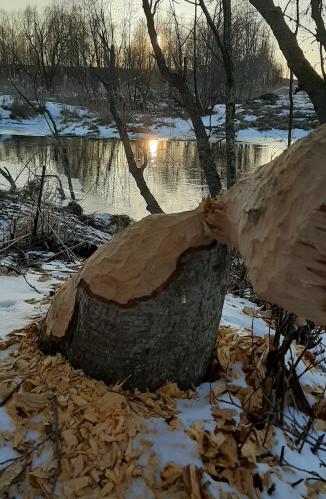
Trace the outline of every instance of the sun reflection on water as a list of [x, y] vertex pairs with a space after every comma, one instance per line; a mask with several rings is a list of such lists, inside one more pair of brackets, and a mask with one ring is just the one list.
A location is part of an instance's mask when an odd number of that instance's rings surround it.
[[155, 158], [157, 156], [158, 148], [158, 140], [156, 139], [153, 139], [149, 140], [148, 148], [150, 155], [151, 158]]

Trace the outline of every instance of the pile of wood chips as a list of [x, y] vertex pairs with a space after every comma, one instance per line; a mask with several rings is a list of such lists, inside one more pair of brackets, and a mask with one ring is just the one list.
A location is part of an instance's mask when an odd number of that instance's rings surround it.
[[[154, 497], [207, 498], [212, 497], [204, 472], [216, 481], [226, 482], [238, 492], [233, 494], [221, 493], [220, 497], [259, 497], [262, 490], [272, 493], [275, 487], [273, 478], [279, 475], [279, 461], [267, 450], [273, 447], [273, 428], [258, 430], [250, 420], [250, 414], [261, 406], [262, 398], [260, 384], [269, 347], [269, 339], [236, 332], [229, 328], [220, 329], [213, 372], [214, 379], [225, 380], [212, 386], [210, 403], [216, 423], [215, 431], [205, 431], [199, 421], [187, 429], [188, 436], [197, 443], [203, 463], [202, 470], [191, 464], [184, 468], [172, 463], [160, 471], [160, 479], [156, 479], [158, 463], [154, 453], [146, 469], [139, 464], [141, 450], [133, 445], [134, 437], [140, 433], [146, 435], [146, 418], [162, 417], [173, 430], [182, 427], [175, 406], [176, 400], [195, 397], [195, 391], [182, 392], [175, 384], [169, 383], [153, 393], [132, 393], [123, 389], [121, 385], [107, 386], [102, 382], [87, 377], [82, 371], [73, 369], [61, 355], [45, 356], [39, 349], [37, 343], [38, 324], [34, 324], [22, 331], [12, 335], [0, 347], [4, 349], [16, 342], [19, 347], [0, 363], [0, 405], [5, 406], [15, 431], [0, 431], [0, 447], [9, 446], [17, 452], [17, 457], [0, 464], [0, 497], [9, 497], [19, 493], [25, 499], [38, 497], [91, 498], [124, 498], [128, 488], [135, 478], [141, 477], [152, 491]], [[240, 363], [245, 373], [247, 386], [233, 384], [237, 373], [234, 367]], [[317, 481], [307, 481], [312, 497], [317, 497], [321, 484]], [[228, 409], [220, 409], [218, 398], [227, 393], [231, 402]], [[269, 464], [269, 472], [262, 474], [254, 471], [257, 461]], [[238, 419], [236, 404], [243, 406]]]

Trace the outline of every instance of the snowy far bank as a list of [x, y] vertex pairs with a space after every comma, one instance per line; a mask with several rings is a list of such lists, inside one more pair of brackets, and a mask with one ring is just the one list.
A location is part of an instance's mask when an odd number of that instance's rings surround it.
[[[236, 137], [238, 142], [263, 144], [274, 143], [287, 143], [287, 133], [288, 99], [280, 96], [277, 101], [267, 102], [257, 99], [243, 105], [237, 104], [236, 109]], [[69, 105], [47, 100], [46, 105], [54, 119], [61, 135], [66, 136], [111, 139], [120, 138], [116, 129], [112, 124], [105, 125], [99, 115], [82, 107]], [[133, 122], [128, 125], [129, 134], [131, 139], [155, 138], [177, 140], [196, 140], [190, 121], [181, 117], [160, 117], [156, 116], [146, 119], [138, 113], [133, 113]], [[12, 113], [13, 97], [9, 95], [1, 95], [0, 100], [0, 138], [12, 135], [37, 136], [47, 136], [51, 135], [48, 123], [42, 115], [36, 115], [28, 117], [17, 117]], [[294, 121], [294, 126], [292, 134], [294, 140], [303, 137], [308, 134], [315, 123], [314, 119], [314, 110], [306, 94], [301, 93], [294, 96], [294, 109], [298, 116]], [[225, 109], [223, 104], [217, 104], [211, 115], [201, 118], [210, 136], [212, 142], [223, 140], [223, 128]], [[313, 119], [307, 122], [304, 116]], [[103, 101], [103, 106], [108, 105]]]

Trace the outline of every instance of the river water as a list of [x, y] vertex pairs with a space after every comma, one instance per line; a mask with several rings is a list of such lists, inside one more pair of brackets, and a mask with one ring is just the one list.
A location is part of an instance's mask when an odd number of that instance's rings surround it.
[[[67, 146], [77, 198], [86, 211], [91, 212], [126, 213], [136, 220], [148, 214], [143, 200], [138, 191], [134, 181], [129, 173], [122, 144], [119, 140], [80, 138], [64, 138]], [[165, 212], [175, 212], [193, 208], [208, 193], [207, 186], [198, 162], [195, 141], [152, 140], [132, 141], [135, 156], [140, 166], [144, 160], [144, 151], [146, 151], [148, 161], [144, 176], [152, 192]], [[18, 177], [17, 183], [21, 185], [34, 176], [42, 164], [47, 164], [47, 173], [60, 175], [66, 187], [61, 161], [52, 138], [43, 137], [3, 136], [0, 142], [0, 166], [6, 166], [14, 176]], [[281, 153], [283, 148], [282, 144], [269, 144], [263, 145], [239, 143], [237, 147], [237, 167], [239, 176], [269, 161]], [[225, 162], [225, 144], [221, 143], [213, 145], [214, 157], [223, 182], [226, 177]], [[5, 183], [4, 179], [0, 177], [0, 189]]]

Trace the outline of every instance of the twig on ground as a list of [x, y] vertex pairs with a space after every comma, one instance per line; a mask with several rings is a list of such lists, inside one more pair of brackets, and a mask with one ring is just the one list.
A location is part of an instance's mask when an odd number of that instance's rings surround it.
[[[13, 246], [19, 241], [28, 237], [32, 235], [32, 233], [31, 232], [19, 237], [11, 241], [6, 247], [1, 249], [0, 252], [0, 254], [5, 252], [8, 249]], [[7, 241], [0, 243], [0, 247], [1, 246], [7, 243]]]
[[[11, 398], [18, 390], [24, 381], [24, 379], [21, 379], [15, 386], [1, 401], [0, 399], [0, 407], [3, 407]], [[0, 464], [2, 464], [1, 462]]]
[[57, 483], [61, 470], [61, 458], [60, 437], [59, 420], [58, 416], [57, 397], [53, 396], [51, 403], [52, 423], [52, 439], [54, 442], [54, 452], [56, 463], [54, 472], [53, 481], [51, 485], [51, 491], [54, 496]]
[[29, 283], [27, 279], [25, 274], [22, 274], [23, 277], [27, 285], [32, 289], [39, 294], [43, 295], [41, 294], [43, 293], [36, 288], [36, 287]]

